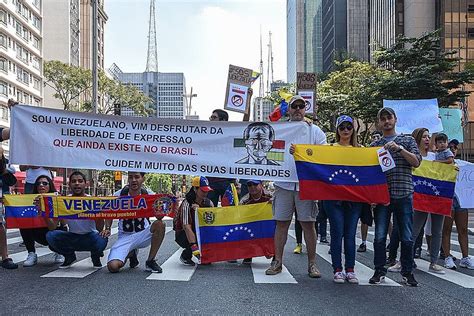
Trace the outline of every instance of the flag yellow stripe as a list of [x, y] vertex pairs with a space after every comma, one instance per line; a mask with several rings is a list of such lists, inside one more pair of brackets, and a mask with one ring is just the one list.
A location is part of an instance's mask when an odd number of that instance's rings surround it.
[[[40, 195], [38, 194], [25, 194], [17, 195], [9, 194], [5, 194], [3, 197], [5, 207], [6, 206], [32, 206], [35, 198]], [[53, 194], [44, 194], [47, 195], [55, 195]]]
[[[201, 227], [206, 226], [213, 226], [236, 225], [243, 223], [258, 221], [269, 220], [273, 219], [271, 204], [269, 203], [259, 203], [257, 204], [243, 205], [215, 208], [198, 208], [198, 214], [199, 224]], [[205, 218], [212, 219], [214, 220], [210, 220], [206, 223]]]
[[353, 166], [370, 166], [379, 164], [378, 160], [377, 151], [380, 147], [354, 147], [319, 145], [296, 145], [294, 157], [296, 161], [315, 163], [319, 164]]
[[423, 160], [418, 168], [414, 169], [413, 174], [414, 175], [427, 178], [443, 181], [456, 182], [457, 175], [458, 171], [456, 166], [448, 164], [431, 161]]

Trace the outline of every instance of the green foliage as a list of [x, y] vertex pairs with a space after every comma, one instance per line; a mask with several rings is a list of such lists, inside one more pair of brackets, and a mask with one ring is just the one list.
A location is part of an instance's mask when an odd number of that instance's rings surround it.
[[150, 173], [145, 176], [145, 185], [153, 191], [157, 193], [172, 193], [172, 182], [171, 175], [159, 174], [154, 174]]

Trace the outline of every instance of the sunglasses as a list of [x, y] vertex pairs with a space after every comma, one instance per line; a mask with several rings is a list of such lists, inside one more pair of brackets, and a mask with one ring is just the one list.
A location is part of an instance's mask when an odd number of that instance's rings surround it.
[[306, 104], [302, 104], [302, 103], [297, 104], [293, 103], [291, 106], [292, 109], [304, 109], [306, 106]]
[[347, 129], [349, 131], [350, 131], [354, 128], [353, 127], [352, 125], [341, 125], [337, 128], [341, 131], [344, 131], [342, 130]]
[[258, 184], [250, 182], [248, 182], [247, 185], [248, 187], [253, 186], [258, 186]]
[[49, 182], [44, 181], [46, 182], [41, 181], [43, 182], [37, 182], [36, 185], [39, 186], [49, 186]]

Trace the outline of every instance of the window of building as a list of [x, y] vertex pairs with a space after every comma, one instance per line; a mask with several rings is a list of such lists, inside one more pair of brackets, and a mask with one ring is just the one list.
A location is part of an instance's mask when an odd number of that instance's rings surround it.
[[33, 37], [33, 46], [38, 49], [40, 49], [40, 41], [37, 37]]
[[36, 8], [40, 9], [41, 7], [41, 0], [33, 0], [33, 4]]
[[0, 58], [0, 70], [6, 73], [8, 73], [8, 63], [6, 59], [4, 58]]
[[33, 15], [33, 25], [39, 30], [41, 30], [41, 23], [40, 18], [39, 18], [35, 15]]
[[474, 5], [473, 4], [469, 4], [468, 7], [468, 12], [470, 13], [474, 13]]
[[23, 25], [22, 32], [22, 36], [28, 43], [29, 37], [29, 33], [28, 29], [24, 26]]
[[469, 38], [474, 38], [474, 28], [467, 28], [467, 34]]
[[33, 103], [33, 105], [38, 106], [40, 106], [40, 102], [42, 101], [38, 100], [40, 99], [34, 98]]
[[33, 85], [36, 90], [40, 90], [41, 84], [41, 83], [40, 79], [36, 78], [34, 78], [33, 81]]
[[4, 34], [0, 34], [0, 46], [4, 47], [6, 50], [7, 46], [7, 40], [5, 35]]
[[2, 95], [6, 97], [8, 96], [8, 87], [7, 83], [6, 83], [2, 81], [0, 81], [0, 95]]
[[0, 22], [1, 22], [5, 25], [7, 25], [7, 14], [4, 10], [0, 10]]
[[40, 68], [40, 61], [38, 57], [34, 56], [32, 59], [32, 64], [34, 68], [39, 70]]
[[8, 108], [3, 106], [2, 106], [0, 108], [0, 117], [4, 120], [8, 121], [9, 117]]

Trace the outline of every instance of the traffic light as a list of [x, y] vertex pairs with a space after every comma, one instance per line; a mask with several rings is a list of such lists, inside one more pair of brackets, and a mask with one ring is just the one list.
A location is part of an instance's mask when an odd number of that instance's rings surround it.
[[116, 191], [121, 189], [122, 185], [122, 172], [118, 171], [114, 171], [114, 187]]

